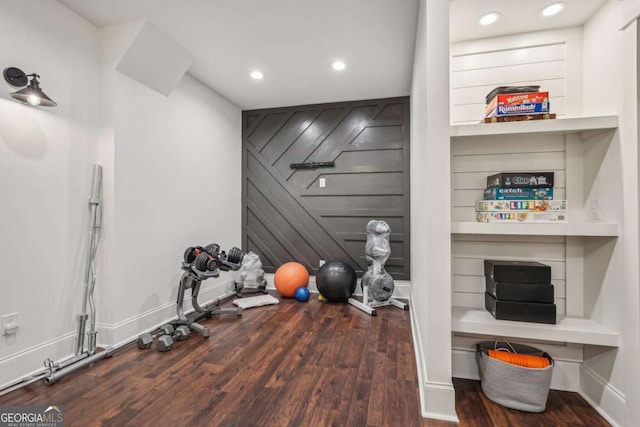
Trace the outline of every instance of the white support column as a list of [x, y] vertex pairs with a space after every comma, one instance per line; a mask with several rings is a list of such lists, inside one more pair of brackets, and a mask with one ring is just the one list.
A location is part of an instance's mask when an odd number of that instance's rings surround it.
[[412, 320], [419, 375], [422, 412], [425, 417], [457, 421], [455, 409], [455, 394], [452, 383], [451, 336], [451, 218], [449, 111], [449, 2], [438, 0], [421, 0], [418, 23], [411, 94], [411, 210]]

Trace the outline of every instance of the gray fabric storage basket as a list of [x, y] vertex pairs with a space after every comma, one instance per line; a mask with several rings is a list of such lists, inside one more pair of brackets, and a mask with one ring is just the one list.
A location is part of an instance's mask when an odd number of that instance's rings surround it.
[[[476, 344], [476, 357], [480, 371], [481, 387], [485, 395], [491, 400], [505, 407], [530, 412], [541, 412], [545, 410], [550, 387], [553, 367], [555, 363], [548, 354], [537, 349], [523, 344], [508, 343], [500, 341], [484, 341]], [[550, 365], [545, 368], [528, 368], [504, 362], [488, 356], [487, 350], [497, 348], [511, 348], [520, 354], [529, 354], [546, 357], [550, 361]]]

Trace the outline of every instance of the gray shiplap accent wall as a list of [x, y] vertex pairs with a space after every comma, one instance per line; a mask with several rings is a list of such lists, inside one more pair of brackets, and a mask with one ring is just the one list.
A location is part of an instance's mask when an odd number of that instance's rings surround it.
[[[243, 111], [243, 204], [242, 208], [243, 248], [260, 254], [265, 271], [273, 272], [282, 264], [289, 261], [301, 262], [314, 275], [321, 260], [343, 260], [352, 265], [360, 275], [366, 268], [363, 251], [366, 239], [365, 226], [370, 219], [384, 219], [392, 228], [391, 242], [392, 254], [386, 265], [387, 271], [400, 281], [410, 279], [409, 250], [409, 97]], [[335, 161], [335, 167], [310, 170], [291, 170], [290, 163]], [[326, 183], [325, 188], [319, 185], [321, 177]]]

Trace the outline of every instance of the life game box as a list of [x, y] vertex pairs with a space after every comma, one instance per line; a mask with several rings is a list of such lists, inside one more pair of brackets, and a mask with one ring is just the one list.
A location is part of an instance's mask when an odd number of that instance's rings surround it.
[[493, 212], [476, 212], [476, 222], [487, 223], [492, 223], [496, 222], [503, 223], [568, 223], [567, 211], [545, 212], [513, 211], [495, 211]]
[[496, 187], [492, 188], [488, 188], [484, 190], [484, 200], [553, 200], [553, 188], [539, 187], [540, 188], [520, 187], [509, 188]]
[[548, 188], [553, 187], [554, 181], [554, 172], [504, 172], [496, 174], [487, 177], [487, 188], [492, 188], [496, 187], [505, 188], [542, 188], [540, 187]]
[[480, 212], [495, 211], [503, 211], [518, 212], [522, 211], [537, 212], [548, 212], [567, 211], [567, 200], [478, 200], [476, 203], [476, 211]]

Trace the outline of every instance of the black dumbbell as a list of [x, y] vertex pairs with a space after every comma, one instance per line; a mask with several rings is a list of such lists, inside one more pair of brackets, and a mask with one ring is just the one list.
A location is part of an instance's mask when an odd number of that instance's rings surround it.
[[174, 331], [173, 325], [167, 324], [161, 327], [157, 332], [153, 334], [149, 333], [144, 333], [139, 336], [137, 340], [137, 345], [139, 349], [146, 349], [150, 348], [152, 344], [154, 339], [167, 335], [171, 335]]
[[190, 333], [189, 328], [185, 325], [181, 325], [176, 328], [175, 332], [171, 335], [161, 335], [156, 342], [156, 350], [160, 352], [165, 352], [170, 351], [175, 341], [174, 340], [182, 341], [188, 339]]
[[241, 249], [237, 247], [234, 247], [229, 250], [227, 257], [227, 261], [234, 264], [238, 264], [241, 263], [243, 258], [245, 254], [244, 253]]
[[220, 265], [219, 255], [220, 247], [218, 244], [213, 243], [208, 245], [203, 248], [198, 247], [200, 251], [195, 258], [195, 265], [196, 269], [202, 272], [216, 271]]
[[200, 254], [201, 250], [199, 247], [188, 247], [185, 251], [183, 257], [183, 261], [187, 264], [191, 264], [195, 261], [196, 257]]

